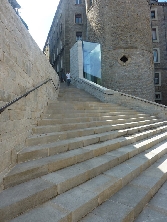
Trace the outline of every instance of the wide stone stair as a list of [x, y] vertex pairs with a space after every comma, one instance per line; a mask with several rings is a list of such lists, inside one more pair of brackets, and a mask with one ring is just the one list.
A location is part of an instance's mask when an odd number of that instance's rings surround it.
[[32, 130], [32, 135], [26, 141], [26, 146], [17, 155], [17, 165], [5, 176], [3, 181], [4, 189], [0, 194], [0, 221], [25, 222], [74, 222], [78, 221], [87, 222], [115, 222], [148, 221], [167, 222], [167, 121], [114, 104], [103, 103], [87, 93], [72, 86], [68, 87], [62, 82], [59, 95], [57, 102], [50, 102], [38, 123]]

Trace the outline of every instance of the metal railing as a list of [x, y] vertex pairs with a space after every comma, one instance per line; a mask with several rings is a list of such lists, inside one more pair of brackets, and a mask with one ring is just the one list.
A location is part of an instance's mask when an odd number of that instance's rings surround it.
[[39, 85], [28, 91], [22, 95], [11, 101], [4, 106], [0, 108], [0, 114], [7, 108], [13, 104], [18, 101], [22, 98], [27, 96], [29, 94], [37, 89], [48, 82], [51, 81], [57, 91], [58, 89], [60, 84], [58, 82], [57, 88], [52, 79], [49, 79], [45, 81]]

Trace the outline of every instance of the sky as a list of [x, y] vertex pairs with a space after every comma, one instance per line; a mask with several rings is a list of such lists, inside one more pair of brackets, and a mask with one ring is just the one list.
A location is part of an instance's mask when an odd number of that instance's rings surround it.
[[17, 1], [21, 7], [19, 10], [20, 15], [26, 23], [28, 25], [29, 31], [31, 35], [36, 42], [42, 51], [44, 46], [44, 45], [54, 17], [57, 7], [59, 0], [17, 0]]
[[[21, 16], [28, 26], [29, 27], [29, 31], [31, 35], [36, 42], [42, 51], [49, 31], [56, 11], [59, 0], [18, 0], [16, 1], [20, 4], [21, 8], [19, 11]], [[166, 1], [164, 0], [159, 0], [159, 2]]]

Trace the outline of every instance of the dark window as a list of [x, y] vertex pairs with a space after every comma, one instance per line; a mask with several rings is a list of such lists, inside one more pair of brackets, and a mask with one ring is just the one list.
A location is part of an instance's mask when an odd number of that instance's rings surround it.
[[155, 10], [151, 11], [151, 18], [154, 19], [155, 17], [155, 11], [153, 11]]
[[76, 32], [76, 41], [81, 40], [82, 40], [82, 32]]
[[82, 0], [76, 0], [76, 4], [82, 4]]
[[62, 25], [61, 23], [59, 29], [60, 27], [60, 34], [62, 31]]
[[159, 73], [155, 73], [155, 77], [154, 81], [155, 85], [159, 85], [160, 83], [160, 77]]
[[161, 100], [161, 93], [156, 93], [155, 96], [155, 100]]
[[158, 51], [159, 50], [155, 49], [154, 48], [153, 53], [154, 62], [158, 62], [159, 60], [159, 56]]
[[80, 14], [76, 14], [75, 17], [75, 23], [80, 24], [82, 23], [82, 15]]

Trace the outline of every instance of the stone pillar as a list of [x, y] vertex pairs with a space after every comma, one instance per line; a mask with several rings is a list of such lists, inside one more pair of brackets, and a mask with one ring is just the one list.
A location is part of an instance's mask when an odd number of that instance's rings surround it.
[[83, 54], [82, 45], [82, 41], [78, 40], [70, 50], [70, 69], [71, 77], [74, 78], [83, 78]]
[[102, 82], [103, 86], [119, 91], [149, 100], [154, 101], [154, 70], [152, 46], [151, 26], [150, 15], [150, 7], [147, 0], [102, 0], [95, 0], [91, 6], [89, 0], [86, 1], [88, 23], [87, 21], [87, 41], [98, 42], [101, 44], [102, 52]]

